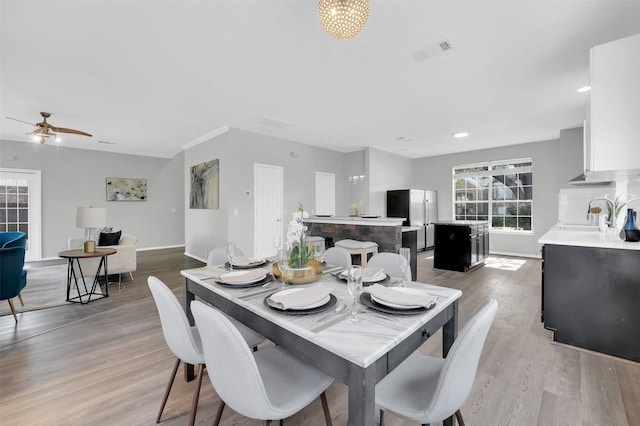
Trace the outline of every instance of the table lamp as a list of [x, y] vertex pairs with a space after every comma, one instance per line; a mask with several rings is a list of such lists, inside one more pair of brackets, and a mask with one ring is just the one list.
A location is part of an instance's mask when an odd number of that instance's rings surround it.
[[83, 249], [84, 253], [91, 253], [95, 252], [96, 239], [95, 233], [95, 229], [104, 227], [107, 223], [106, 218], [106, 208], [96, 208], [92, 207], [77, 207], [75, 214], [75, 226], [79, 228], [83, 228], [83, 236], [84, 240]]

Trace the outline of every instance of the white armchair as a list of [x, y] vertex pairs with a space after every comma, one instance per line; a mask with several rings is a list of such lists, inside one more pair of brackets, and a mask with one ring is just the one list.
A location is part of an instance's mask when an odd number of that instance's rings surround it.
[[[106, 246], [99, 246], [96, 248], [112, 248], [118, 250], [115, 254], [108, 256], [107, 261], [109, 274], [119, 274], [119, 282], [121, 278], [120, 274], [124, 273], [128, 273], [133, 281], [132, 272], [136, 271], [137, 265], [137, 257], [135, 245], [138, 240], [134, 237], [127, 234], [123, 234], [120, 239], [118, 245]], [[99, 258], [90, 258], [88, 259], [80, 259], [81, 267], [85, 276], [93, 276], [98, 269]], [[72, 237], [68, 239], [68, 249], [81, 249], [83, 246], [83, 237]]]

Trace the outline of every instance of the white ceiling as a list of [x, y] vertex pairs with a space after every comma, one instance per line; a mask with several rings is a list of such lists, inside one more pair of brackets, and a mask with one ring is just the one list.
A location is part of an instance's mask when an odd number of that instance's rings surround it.
[[[640, 1], [371, 1], [369, 20], [361, 34], [347, 41], [333, 39], [318, 25], [316, 1], [17, 1], [1, 1], [0, 139], [30, 142], [28, 125], [4, 118], [8, 116], [33, 123], [41, 121], [39, 111], [51, 112], [50, 124], [92, 132], [93, 138], [65, 134], [64, 146], [171, 158], [185, 146], [231, 126], [346, 152], [369, 146], [413, 158], [556, 138], [560, 129], [582, 126], [586, 96], [575, 89], [589, 83], [589, 47], [640, 32]], [[447, 39], [454, 48], [419, 63], [411, 53]], [[264, 116], [293, 124], [280, 131], [262, 130], [251, 123]], [[466, 140], [452, 139], [452, 133], [463, 130], [472, 133]]]

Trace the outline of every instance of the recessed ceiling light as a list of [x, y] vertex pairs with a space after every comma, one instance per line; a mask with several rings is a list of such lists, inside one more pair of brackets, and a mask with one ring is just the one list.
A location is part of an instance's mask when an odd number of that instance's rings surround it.
[[583, 93], [588, 92], [591, 90], [591, 86], [584, 86], [577, 89], [578, 94], [579, 93]]
[[454, 133], [453, 136], [455, 138], [464, 138], [469, 136], [470, 134], [467, 132], [456, 132], [458, 133]]

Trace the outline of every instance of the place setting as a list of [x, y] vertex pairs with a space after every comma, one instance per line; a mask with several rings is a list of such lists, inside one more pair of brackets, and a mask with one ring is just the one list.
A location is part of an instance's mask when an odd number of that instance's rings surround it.
[[271, 310], [284, 314], [293, 315], [307, 315], [322, 312], [333, 307], [337, 302], [336, 296], [331, 293], [333, 286], [322, 283], [318, 283], [308, 287], [295, 287], [282, 289], [265, 297], [263, 302], [265, 306]]
[[[362, 286], [370, 286], [376, 284], [387, 282], [390, 280], [390, 276], [384, 272], [384, 269], [380, 267], [368, 266], [361, 269], [362, 278]], [[335, 274], [336, 278], [342, 281], [348, 281], [349, 271], [348, 269]]]
[[259, 268], [270, 263], [266, 258], [259, 258], [249, 257], [237, 254], [235, 242], [229, 241], [226, 248], [227, 250], [227, 261], [224, 265], [225, 268], [233, 270], [234, 269], [250, 269]]
[[227, 287], [238, 288], [245, 288], [261, 286], [268, 284], [273, 280], [273, 276], [269, 272], [269, 271], [263, 268], [255, 269], [232, 270], [224, 273], [214, 278], [216, 283]]
[[360, 302], [367, 307], [380, 312], [392, 314], [402, 314], [406, 315], [423, 313], [436, 306], [439, 297], [432, 295], [421, 289], [406, 287], [387, 287], [377, 284], [375, 284], [364, 291], [360, 296]]

